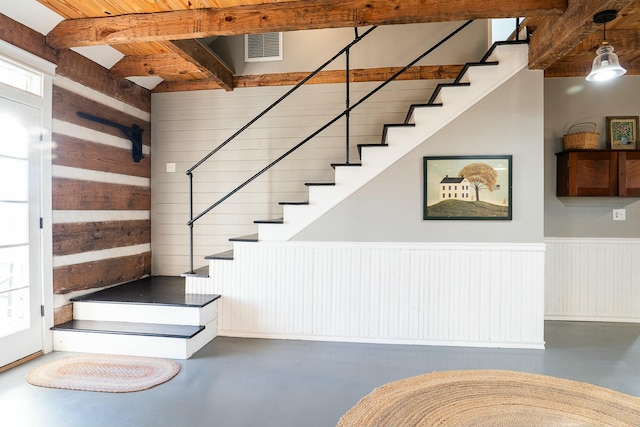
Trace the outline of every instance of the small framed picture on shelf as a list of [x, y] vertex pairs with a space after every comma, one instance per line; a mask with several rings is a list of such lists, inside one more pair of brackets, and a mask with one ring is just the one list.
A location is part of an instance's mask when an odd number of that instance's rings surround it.
[[639, 116], [627, 116], [625, 117], [606, 117], [607, 135], [608, 142], [610, 149], [617, 149], [622, 150], [629, 149], [633, 150], [638, 148], [638, 136], [637, 138]]

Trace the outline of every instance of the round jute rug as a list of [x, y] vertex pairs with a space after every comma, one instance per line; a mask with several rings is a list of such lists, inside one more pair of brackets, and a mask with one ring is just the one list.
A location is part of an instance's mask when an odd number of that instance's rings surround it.
[[553, 377], [509, 371], [479, 370], [475, 371], [451, 371], [428, 374], [397, 381], [381, 386], [363, 398], [339, 420], [338, 427], [376, 427], [391, 426], [395, 427], [432, 426], [475, 426], [480, 427], [511, 426], [640, 426], [640, 399], [635, 397], [590, 384]]
[[87, 391], [120, 393], [145, 390], [170, 380], [180, 371], [180, 364], [174, 361], [166, 359], [146, 357], [86, 354], [68, 357], [52, 361], [36, 368], [27, 375], [26, 380], [33, 385], [44, 387]]

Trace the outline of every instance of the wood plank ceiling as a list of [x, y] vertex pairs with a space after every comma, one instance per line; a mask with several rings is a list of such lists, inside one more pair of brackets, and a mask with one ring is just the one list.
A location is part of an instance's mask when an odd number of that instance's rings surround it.
[[[629, 74], [640, 74], [640, 0], [494, 0], [490, 1], [464, 0], [133, 0], [37, 0], [66, 19], [47, 34], [47, 43], [56, 48], [102, 45], [110, 45], [124, 54], [124, 58], [110, 69], [110, 73], [116, 77], [159, 75], [164, 81], [154, 91], [167, 91], [218, 88], [229, 90], [239, 86], [289, 84], [301, 80], [301, 73], [273, 76], [237, 76], [199, 40], [203, 37], [311, 29], [512, 17], [527, 17], [527, 25], [531, 33], [530, 68], [544, 69], [546, 77], [585, 76], [588, 72], [596, 50], [602, 39], [602, 26], [593, 22], [593, 14], [603, 10], [612, 9], [620, 11], [618, 17], [607, 25], [607, 39], [614, 47]], [[413, 70], [412, 78], [450, 78], [460, 67], [448, 65]], [[358, 70], [359, 81], [380, 79], [394, 70]], [[318, 82], [336, 80], [328, 75], [319, 77]]]

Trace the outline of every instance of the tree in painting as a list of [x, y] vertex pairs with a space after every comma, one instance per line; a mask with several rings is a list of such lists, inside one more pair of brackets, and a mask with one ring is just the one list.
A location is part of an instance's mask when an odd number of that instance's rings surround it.
[[479, 191], [487, 189], [492, 192], [496, 188], [497, 173], [491, 165], [484, 163], [471, 163], [463, 168], [458, 175], [464, 178], [471, 183], [475, 191], [476, 197], [476, 201], [480, 201], [479, 195]]

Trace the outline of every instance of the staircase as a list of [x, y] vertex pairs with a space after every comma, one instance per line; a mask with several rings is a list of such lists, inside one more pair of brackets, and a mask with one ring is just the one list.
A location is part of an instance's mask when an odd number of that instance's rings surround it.
[[[427, 103], [411, 105], [403, 123], [383, 125], [381, 143], [363, 144], [358, 145], [361, 162], [348, 164], [336, 163], [331, 165], [335, 171], [335, 182], [305, 183], [309, 190], [308, 202], [279, 202], [283, 207], [283, 218], [257, 220], [258, 234], [229, 239], [233, 242], [260, 241], [289, 241], [301, 231], [411, 151], [423, 143], [428, 139], [528, 65], [528, 47], [526, 41], [496, 42], [479, 62], [467, 63], [453, 83], [439, 84]], [[233, 251], [228, 251], [223, 253], [207, 257], [207, 259], [233, 259]], [[194, 274], [184, 274], [188, 277], [193, 276], [191, 280], [209, 276], [205, 266]]]
[[[450, 250], [433, 245], [409, 244], [381, 245], [352, 242], [316, 242], [292, 241], [296, 235], [399, 160], [420, 146], [428, 154], [428, 140], [502, 85], [528, 67], [528, 45], [524, 42], [504, 42], [495, 44], [479, 62], [467, 64], [454, 82], [439, 85], [426, 103], [410, 106], [403, 122], [384, 125], [381, 142], [357, 146], [361, 161], [356, 164], [333, 164], [335, 181], [307, 183], [309, 192], [307, 201], [283, 201], [283, 217], [256, 221], [259, 233], [231, 239], [234, 250], [206, 257], [209, 266], [196, 275], [186, 275], [187, 292], [221, 294], [219, 331], [226, 336], [266, 338], [328, 340], [362, 342], [542, 348], [538, 329], [531, 333], [522, 323], [526, 316], [537, 319], [539, 295], [529, 293], [540, 288], [537, 272], [544, 257], [534, 247], [524, 264], [534, 269], [523, 274], [527, 279], [517, 284], [505, 280], [498, 265], [511, 265], [513, 256], [520, 254], [519, 248], [504, 247], [497, 250], [490, 278], [484, 284], [450, 281], [445, 270], [425, 271], [427, 262], [456, 265], [449, 255], [457, 251], [479, 257], [487, 256], [488, 246], [467, 248], [463, 246]], [[514, 318], [502, 324], [488, 308], [500, 306], [494, 300], [470, 299], [469, 288], [496, 298], [518, 292], [517, 301], [533, 301], [532, 308], [522, 307], [523, 318]], [[481, 314], [475, 322], [463, 325], [456, 322], [465, 317], [456, 316], [459, 303]], [[433, 298], [428, 301], [415, 301], [420, 292]], [[510, 334], [512, 327], [528, 333]], [[439, 306], [455, 307], [453, 314]], [[438, 288], [440, 283], [449, 284], [448, 288]], [[490, 329], [490, 337], [482, 334]]]
[[120, 285], [77, 298], [72, 299], [74, 320], [53, 327], [54, 351], [82, 352], [187, 359], [217, 336], [217, 305], [218, 295], [185, 293], [184, 278], [155, 276]]

